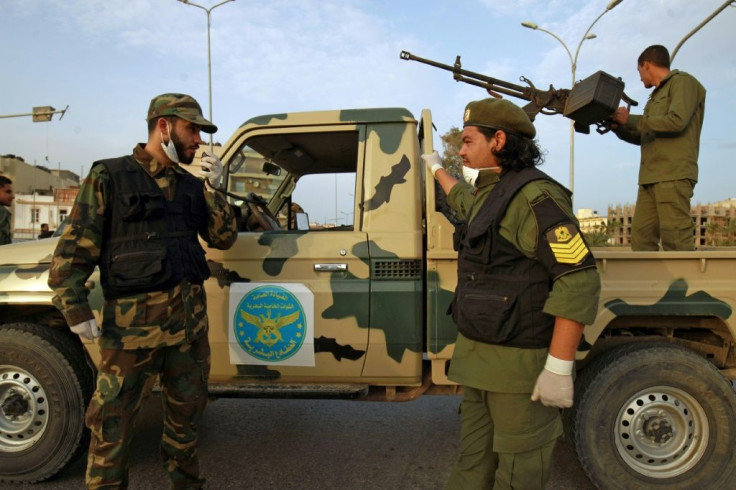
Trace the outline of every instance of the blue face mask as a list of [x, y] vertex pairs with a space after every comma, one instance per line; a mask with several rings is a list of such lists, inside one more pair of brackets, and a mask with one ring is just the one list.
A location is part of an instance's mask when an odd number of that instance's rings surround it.
[[166, 155], [171, 161], [175, 163], [179, 163], [179, 156], [176, 149], [175, 145], [171, 136], [171, 128], [167, 120], [167, 127], [169, 135], [169, 140], [167, 145], [163, 141], [164, 138], [162, 133], [160, 138], [162, 139], [161, 146]]

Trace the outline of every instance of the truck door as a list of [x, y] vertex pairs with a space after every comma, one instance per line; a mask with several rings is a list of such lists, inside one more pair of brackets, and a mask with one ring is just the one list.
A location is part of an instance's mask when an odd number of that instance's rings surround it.
[[[453, 247], [452, 238], [454, 228], [452, 212], [446, 203], [446, 196], [437, 182], [425, 168], [424, 195], [426, 234], [426, 319], [427, 353], [432, 365], [432, 381], [436, 384], [451, 384], [446, 375], [446, 364], [452, 356], [452, 351], [457, 334], [457, 329], [452, 319], [447, 313], [448, 308], [451, 303], [457, 281], [457, 255]], [[419, 134], [423, 148], [422, 153], [431, 153], [433, 149], [433, 130], [430, 111], [426, 110], [422, 114], [422, 126]]]
[[[224, 286], [212, 284], [208, 290], [211, 311], [221, 312], [221, 319], [210, 330], [214, 378], [220, 371], [246, 379], [255, 377], [299, 382], [358, 381], [361, 375], [368, 343], [370, 274], [367, 240], [355, 218], [361, 216], [357, 204], [361, 192], [358, 179], [364, 164], [364, 128], [358, 124], [292, 128], [260, 128], [244, 134], [227, 148], [223, 159], [229, 167], [228, 187], [232, 204], [242, 211], [243, 221], [237, 242], [230, 250], [207, 252], [210, 258], [223, 264]], [[255, 204], [262, 214], [274, 216], [265, 220], [279, 223], [267, 231], [249, 210], [258, 199], [266, 201]], [[280, 176], [261, 172], [265, 161], [267, 169], [280, 168]], [[213, 296], [219, 298], [220, 305], [212, 305]]]

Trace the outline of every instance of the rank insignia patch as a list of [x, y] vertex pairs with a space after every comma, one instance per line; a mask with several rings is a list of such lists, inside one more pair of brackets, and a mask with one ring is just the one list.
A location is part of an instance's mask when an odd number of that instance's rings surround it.
[[561, 225], [550, 229], [547, 233], [547, 239], [555, 259], [558, 263], [569, 264], [577, 264], [582, 262], [589, 253], [589, 251], [579, 232], [574, 226], [568, 225]]

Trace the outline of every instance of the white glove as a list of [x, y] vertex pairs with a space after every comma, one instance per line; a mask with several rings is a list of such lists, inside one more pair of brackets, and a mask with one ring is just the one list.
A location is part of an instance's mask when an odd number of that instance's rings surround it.
[[538, 377], [531, 398], [532, 401], [539, 401], [546, 406], [552, 406], [562, 408], [570, 408], [573, 404], [573, 383], [572, 372], [574, 365], [574, 361], [567, 361], [558, 359], [550, 355], [548, 355], [545, 367]]
[[223, 168], [220, 159], [214, 154], [203, 153], [200, 163], [201, 167], [197, 172], [197, 176], [206, 180], [213, 189], [219, 188], [220, 186]]
[[437, 151], [432, 152], [434, 153], [428, 154], [422, 154], [421, 157], [424, 161], [428, 169], [432, 174], [433, 178], [439, 169], [443, 168], [440, 158]]
[[94, 318], [89, 320], [70, 327], [73, 332], [81, 337], [85, 338], [89, 340], [93, 340], [100, 336], [101, 332], [95, 319]]

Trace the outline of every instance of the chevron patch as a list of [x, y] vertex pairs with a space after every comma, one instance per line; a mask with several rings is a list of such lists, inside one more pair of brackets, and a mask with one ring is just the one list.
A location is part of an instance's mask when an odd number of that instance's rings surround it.
[[550, 229], [547, 233], [547, 239], [556, 261], [565, 264], [577, 264], [582, 262], [589, 253], [589, 251], [577, 228], [571, 225], [561, 225]]

